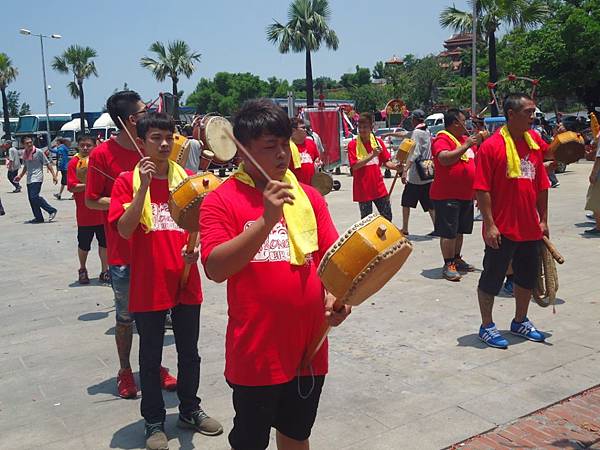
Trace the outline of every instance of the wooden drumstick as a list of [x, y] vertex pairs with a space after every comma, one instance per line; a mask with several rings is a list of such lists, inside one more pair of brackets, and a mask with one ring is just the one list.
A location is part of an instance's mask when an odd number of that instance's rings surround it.
[[224, 129], [225, 134], [229, 137], [244, 154], [250, 161], [259, 171], [266, 180], [268, 182], [272, 181], [271, 177], [267, 173], [251, 154], [249, 152], [233, 135], [228, 129]]
[[[185, 253], [193, 253], [198, 243], [199, 232], [190, 232], [186, 246]], [[180, 288], [184, 288], [188, 280], [189, 274], [191, 268], [191, 264], [186, 263], [181, 277], [180, 284]]]
[[[401, 170], [397, 170], [394, 178], [388, 195], [391, 197], [391, 195], [393, 191], [401, 172], [403, 172]], [[413, 149], [415, 145], [414, 142], [408, 153], [410, 154], [410, 153]], [[396, 153], [396, 160], [398, 163], [398, 153]], [[397, 151], [401, 151], [400, 149]]]
[[145, 158], [143, 153], [138, 146], [135, 140], [125, 125], [124, 122], [120, 116], [117, 116], [118, 119], [123, 128], [122, 128], [127, 134], [134, 146], [138, 152], [141, 158]]
[[564, 259], [563, 257], [548, 237], [544, 236], [543, 237], [543, 241], [546, 247], [550, 253], [557, 263], [562, 264], [566, 261]]
[[113, 181], [114, 183], [115, 179], [115, 178], [107, 174], [101, 170], [97, 168], [94, 166], [89, 166], [88, 164], [88, 168], [90, 167], [98, 172], [107, 178]]
[[[322, 345], [332, 327], [325, 321], [322, 326], [319, 332], [315, 337], [305, 352], [302, 360], [300, 365], [300, 369], [303, 370], [309, 367], [310, 364]], [[336, 312], [341, 312], [344, 307], [344, 303], [337, 298], [332, 308]]]

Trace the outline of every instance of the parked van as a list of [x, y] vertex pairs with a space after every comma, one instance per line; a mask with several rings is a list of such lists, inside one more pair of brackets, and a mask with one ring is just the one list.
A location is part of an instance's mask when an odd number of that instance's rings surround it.
[[440, 131], [444, 129], [444, 113], [436, 113], [428, 116], [425, 120], [426, 125], [428, 130], [433, 137]]

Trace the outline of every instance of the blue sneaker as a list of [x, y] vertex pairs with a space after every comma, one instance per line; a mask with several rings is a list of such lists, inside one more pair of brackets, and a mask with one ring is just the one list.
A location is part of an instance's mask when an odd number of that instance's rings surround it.
[[490, 347], [505, 349], [509, 348], [508, 347], [508, 342], [500, 333], [493, 322], [491, 325], [485, 328], [482, 326], [480, 326], [479, 333], [479, 338]]
[[522, 323], [517, 322], [513, 319], [511, 323], [511, 333], [529, 340], [536, 342], [544, 342], [545, 338], [544, 334], [537, 330], [529, 319], [525, 317], [525, 319]]
[[513, 281], [508, 279], [507, 279], [504, 284], [503, 289], [506, 294], [512, 297], [513, 295], [514, 297], [514, 288]]

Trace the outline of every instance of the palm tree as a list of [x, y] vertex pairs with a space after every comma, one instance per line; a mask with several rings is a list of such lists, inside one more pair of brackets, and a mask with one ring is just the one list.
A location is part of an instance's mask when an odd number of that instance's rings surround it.
[[18, 71], [12, 64], [12, 60], [4, 53], [0, 53], [0, 90], [2, 95], [4, 130], [7, 139], [11, 138], [10, 128], [8, 99], [6, 93], [6, 91], [8, 84], [15, 80], [18, 75]]
[[160, 82], [164, 81], [166, 77], [170, 77], [172, 81], [172, 93], [174, 97], [174, 117], [177, 121], [179, 117], [179, 93], [177, 84], [179, 80], [180, 75], [190, 78], [196, 68], [194, 62], [200, 62], [201, 53], [192, 52], [187, 43], [181, 40], [177, 40], [173, 42], [169, 42], [166, 49], [163, 43], [156, 41], [150, 46], [149, 50], [158, 56], [158, 60], [148, 57], [144, 57], [140, 59], [141, 66], [152, 71], [155, 78]]
[[[496, 32], [503, 23], [509, 27], [526, 29], [542, 23], [550, 12], [547, 0], [469, 0], [470, 7], [468, 11], [463, 11], [453, 6], [445, 8], [440, 15], [440, 23], [442, 27], [463, 33], [472, 33], [473, 24], [472, 5], [476, 1], [478, 28], [478, 34], [486, 40], [488, 47], [489, 82], [498, 82], [498, 74], [496, 58]], [[493, 104], [491, 111], [493, 117], [498, 115], [497, 105]]]
[[65, 50], [62, 56], [55, 57], [52, 64], [53, 69], [61, 73], [68, 74], [70, 71], [73, 75], [74, 81], [68, 83], [68, 88], [70, 93], [73, 98], [79, 98], [80, 108], [80, 126], [81, 132], [85, 132], [85, 107], [83, 81], [93, 75], [97, 77], [98, 75], [95, 63], [92, 59], [97, 56], [97, 51], [90, 47], [84, 47], [77, 45], [72, 45]]
[[284, 25], [276, 21], [267, 27], [267, 41], [278, 44], [279, 53], [287, 53], [291, 50], [296, 53], [305, 51], [306, 61], [305, 65], [306, 77], [307, 106], [312, 106], [314, 102], [311, 52], [318, 51], [323, 41], [329, 49], [338, 50], [339, 40], [334, 30], [329, 27], [328, 23], [331, 13], [328, 0], [293, 0], [289, 7], [288, 14], [288, 22]]

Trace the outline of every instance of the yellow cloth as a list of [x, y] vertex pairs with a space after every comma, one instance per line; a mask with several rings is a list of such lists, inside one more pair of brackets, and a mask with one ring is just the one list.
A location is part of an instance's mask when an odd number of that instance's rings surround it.
[[[456, 146], [456, 148], [457, 148], [463, 145], [456, 137], [447, 131], [446, 130], [442, 130], [437, 133], [438, 135], [443, 134], [449, 137]], [[468, 162], [469, 158], [466, 152], [461, 155], [460, 160]]]
[[291, 153], [293, 164], [294, 169], [299, 169], [301, 166], [301, 158], [299, 150], [296, 144], [290, 139], [290, 145]]
[[[291, 192], [295, 199], [293, 205], [284, 204], [283, 209], [283, 215], [287, 225], [290, 254], [290, 264], [299, 266], [304, 264], [306, 260], [306, 256], [318, 250], [318, 239], [316, 218], [311, 204], [307, 195], [301, 187], [294, 174], [288, 169], [286, 173], [281, 181], [292, 186]], [[241, 182], [250, 186], [255, 187], [255, 183], [245, 171], [243, 162], [231, 175]]]
[[[169, 189], [171, 191], [176, 188], [179, 183], [188, 177], [188, 175], [183, 168], [176, 163], [168, 159], [169, 164], [167, 177]], [[148, 234], [153, 228], [153, 219], [150, 192], [148, 188], [144, 201], [140, 222], [144, 231]], [[134, 197], [139, 190], [141, 185], [141, 181], [139, 169], [139, 165], [136, 165], [133, 172], [133, 195]], [[132, 203], [127, 203], [123, 205], [126, 210]]]
[[[356, 138], [357, 145], [356, 143], [356, 156], [359, 161], [364, 159], [368, 157], [369, 155], [364, 145], [360, 136]], [[379, 144], [372, 132], [370, 135], [370, 143], [372, 150], [380, 146]]]
[[[513, 139], [506, 125], [500, 129], [500, 133], [504, 140], [506, 150], [507, 162], [507, 174], [508, 178], [519, 178], [521, 175], [521, 165], [520, 158]], [[539, 146], [527, 131], [523, 136], [530, 150], [540, 150]]]

